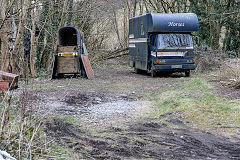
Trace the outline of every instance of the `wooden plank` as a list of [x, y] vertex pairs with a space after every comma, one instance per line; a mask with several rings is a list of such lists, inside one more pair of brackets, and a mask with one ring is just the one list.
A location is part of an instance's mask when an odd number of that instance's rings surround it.
[[19, 76], [15, 74], [2, 71], [0, 71], [0, 76], [4, 76], [14, 78]]
[[61, 57], [57, 57], [58, 59], [58, 73], [67, 74], [78, 74], [79, 72], [78, 64], [79, 60], [79, 58], [77, 57], [63, 56]]
[[57, 59], [58, 61], [56, 54], [54, 57], [52, 71], [52, 75], [51, 79], [56, 79], [58, 75], [57, 74]]
[[77, 46], [65, 46], [63, 47], [59, 46], [58, 49], [58, 53], [66, 52], [70, 52], [77, 51]]
[[81, 59], [83, 63], [84, 69], [86, 72], [88, 80], [89, 79], [93, 78], [94, 77], [94, 73], [89, 60], [87, 55], [81, 55]]

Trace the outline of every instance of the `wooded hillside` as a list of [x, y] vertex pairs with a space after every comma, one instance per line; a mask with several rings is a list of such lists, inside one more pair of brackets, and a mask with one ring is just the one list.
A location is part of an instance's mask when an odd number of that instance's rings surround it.
[[13, 72], [21, 75], [24, 77], [35, 77], [39, 75], [43, 72], [49, 72], [51, 69], [53, 57], [57, 44], [57, 31], [62, 26], [73, 26], [84, 32], [85, 40], [92, 61], [99, 59], [99, 54], [107, 53], [119, 49], [126, 49], [128, 46], [128, 18], [152, 12], [165, 13], [192, 12], [197, 14], [200, 22], [200, 29], [197, 34], [200, 38], [201, 46], [215, 50], [219, 50], [238, 57], [240, 50], [240, 2], [236, 0], [143, 0], [34, 0], [23, 0], [19, 1], [15, 0], [0, 0], [1, 15], [0, 18], [0, 40], [1, 70], [7, 71], [12, 68]]

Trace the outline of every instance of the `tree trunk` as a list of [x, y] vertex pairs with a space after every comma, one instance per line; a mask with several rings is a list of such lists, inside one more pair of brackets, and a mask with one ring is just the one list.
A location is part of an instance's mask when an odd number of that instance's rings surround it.
[[[133, 9], [133, 17], [137, 16], [136, 15], [136, 12], [137, 2], [138, 1], [134, 0], [134, 2], [133, 6], [134, 4]], [[139, 3], [141, 3], [140, 1]]]
[[120, 43], [121, 47], [122, 47], [121, 39], [120, 36], [118, 24], [117, 19], [117, 15], [115, 14], [117, 14], [115, 10], [113, 10], [114, 19], [113, 17], [114, 20], [113, 25], [117, 35], [119, 43]]
[[1, 70], [6, 71], [8, 70], [9, 61], [10, 57], [8, 44], [8, 37], [6, 32], [6, 28], [4, 27], [3, 27], [0, 35], [1, 37], [1, 54], [2, 52], [1, 59]]
[[208, 11], [210, 16], [209, 19], [210, 33], [210, 45], [211, 49], [214, 49], [214, 23], [212, 19], [212, 15], [211, 14], [213, 10], [213, 5], [211, 1], [211, 0], [208, 2]]
[[31, 74], [33, 78], [36, 78], [36, 73], [34, 65], [35, 64], [34, 61], [35, 45], [35, 37], [36, 29], [34, 9], [33, 8], [31, 12], [33, 13], [31, 14], [32, 22], [31, 37], [31, 42], [30, 57], [30, 66]]
[[62, 14], [60, 23], [59, 27], [63, 26], [65, 23], [66, 16], [67, 10], [67, 5], [68, 7], [67, 3], [68, 5], [68, 0], [65, 0], [63, 6], [62, 10]]
[[143, 13], [143, 0], [141, 0], [139, 3], [139, 11], [140, 9], [139, 15], [142, 15]]
[[167, 7], [166, 7], [164, 3], [167, 3], [165, 1], [161, 0], [161, 4], [163, 8], [165, 13], [168, 13], [169, 12]]
[[221, 33], [221, 29], [222, 27], [221, 22], [217, 21], [216, 23], [217, 25], [216, 26], [217, 30], [215, 36], [215, 40], [216, 38], [215, 43], [216, 43], [215, 46], [216, 49], [221, 49], [219, 48], [219, 44]]
[[14, 49], [13, 49], [11, 61], [13, 72], [13, 73], [17, 73], [19, 72], [18, 59], [18, 55], [20, 44], [21, 39], [22, 37], [22, 33], [25, 21], [27, 14], [27, 10], [29, 6], [29, 4], [32, 2], [29, 0], [23, 0], [22, 12], [20, 14], [20, 18], [21, 20], [19, 21], [18, 30], [16, 38], [14, 45]]
[[[124, 11], [125, 9], [124, 14], [124, 15], [123, 19], [124, 17], [123, 24], [123, 31], [122, 35], [123, 33], [123, 38], [122, 47], [124, 47], [124, 48], [128, 46], [128, 20], [130, 17], [131, 13], [129, 13], [130, 8], [128, 5], [125, 7]], [[135, 15], [134, 15], [135, 13], [133, 14], [133, 18]], [[129, 7], [129, 8], [125, 8], [127, 7]], [[137, 10], [133, 11], [135, 12]]]
[[[58, 2], [55, 2], [54, 0], [54, 4], [53, 8], [55, 11], [56, 12], [61, 9], [62, 11], [63, 12], [59, 11], [60, 17], [55, 14], [57, 13], [53, 14], [58, 17], [54, 17], [54, 19], [52, 23], [54, 23], [55, 20], [54, 28], [52, 30], [52, 46], [53, 44], [52, 48], [53, 52], [49, 58], [49, 64], [48, 71], [51, 71], [52, 69], [53, 62], [54, 58], [55, 53], [56, 55], [57, 49], [57, 37], [56, 39], [57, 32], [57, 28], [62, 27], [64, 25], [65, 25], [66, 16], [68, 3], [69, 0], [64, 0], [63, 7], [61, 5], [57, 5]], [[59, 25], [57, 25], [58, 19], [59, 17], [60, 21]], [[56, 8], [57, 7], [59, 8]]]
[[146, 9], [146, 13], [150, 13], [149, 9], [148, 8], [148, 4], [147, 6], [146, 0], [142, 1], [144, 2], [144, 5]]
[[53, 27], [51, 29], [51, 33], [52, 49], [52, 54], [51, 52], [48, 60], [48, 66], [47, 70], [50, 71], [52, 70], [53, 59], [55, 54], [57, 50], [57, 41], [56, 43], [57, 37], [56, 39], [57, 35], [56, 32], [57, 32], [59, 13], [58, 9], [59, 9], [57, 2], [54, 0], [53, 3], [53, 4], [52, 8], [55, 13], [53, 15], [51, 20], [53, 20], [49, 23], [51, 23]]
[[1, 24], [0, 32], [1, 46], [1, 54], [2, 52], [1, 59], [1, 70], [6, 71], [7, 71], [7, 67], [8, 69], [10, 55], [8, 51], [9, 51], [8, 43], [8, 39], [6, 23], [4, 23], [4, 19], [5, 20], [7, 15], [6, 14], [6, 10], [8, 3], [7, 5], [7, 1], [3, 0], [0, 1], [1, 7], [0, 5], [1, 9], [1, 13], [0, 11], [1, 16], [0, 16], [3, 20]]
[[67, 19], [65, 24], [66, 26], [70, 26], [71, 24], [72, 19], [73, 15], [73, 11], [72, 13], [73, 9], [73, 1], [75, 0], [69, 0], [69, 4], [68, 9]]

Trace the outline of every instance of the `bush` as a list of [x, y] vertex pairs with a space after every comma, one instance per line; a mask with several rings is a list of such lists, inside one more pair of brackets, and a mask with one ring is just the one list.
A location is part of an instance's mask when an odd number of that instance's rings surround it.
[[225, 53], [221, 51], [216, 51], [200, 49], [197, 49], [196, 51], [197, 55], [196, 62], [197, 66], [196, 71], [198, 72], [202, 72], [211, 71], [215, 69], [220, 68], [222, 64], [228, 56], [227, 53]]

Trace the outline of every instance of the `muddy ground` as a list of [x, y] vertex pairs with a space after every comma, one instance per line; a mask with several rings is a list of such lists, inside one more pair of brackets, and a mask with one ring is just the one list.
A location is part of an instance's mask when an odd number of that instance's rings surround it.
[[[227, 138], [207, 132], [194, 129], [190, 127], [184, 122], [170, 114], [161, 116], [157, 119], [151, 119], [145, 116], [153, 111], [152, 103], [149, 100], [156, 90], [163, 92], [175, 88], [179, 88], [183, 82], [190, 80], [192, 78], [186, 78], [181, 74], [176, 74], [168, 76], [164, 75], [160, 75], [156, 78], [152, 78], [147, 74], [135, 74], [132, 69], [125, 65], [119, 64], [115, 65], [111, 62], [95, 69], [95, 78], [92, 80], [80, 79], [64, 79], [52, 81], [39, 79], [32, 82], [32, 85], [27, 85], [27, 89], [18, 89], [14, 94], [18, 94], [22, 91], [27, 92], [30, 101], [34, 104], [38, 104], [39, 109], [37, 113], [48, 117], [45, 126], [45, 131], [49, 138], [68, 151], [60, 156], [64, 159], [69, 159], [64, 157], [71, 157], [70, 159], [225, 159], [240, 159], [240, 137], [236, 135], [235, 137]], [[223, 89], [217, 90], [217, 92], [225, 97]], [[179, 127], [172, 128], [168, 124], [172, 124]], [[164, 123], [160, 119], [165, 119]], [[25, 84], [21, 84], [23, 88]]]
[[[220, 159], [224, 160], [229, 159], [240, 159], [240, 150], [239, 141], [234, 142], [222, 137], [215, 136], [211, 134], [195, 130], [189, 128], [183, 129], [172, 129], [164, 125], [160, 125], [157, 123], [153, 123], [145, 121], [131, 124], [128, 129], [124, 129], [112, 127], [99, 133], [99, 135], [92, 136], [88, 133], [74, 126], [59, 119], [54, 119], [54, 122], [46, 124], [48, 135], [55, 138], [61, 145], [66, 146], [73, 149], [73, 151], [81, 154], [80, 158], [93, 159], [148, 159], [146, 158], [158, 159]], [[183, 123], [177, 119], [173, 119], [172, 122], [179, 125], [183, 125]], [[105, 134], [110, 134], [113, 133], [119, 136], [112, 138]]]

